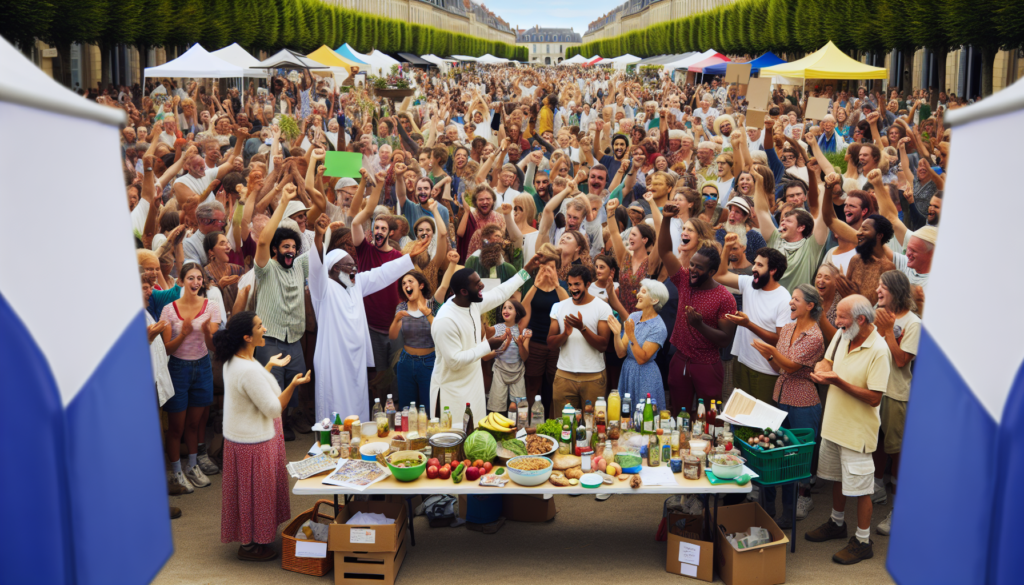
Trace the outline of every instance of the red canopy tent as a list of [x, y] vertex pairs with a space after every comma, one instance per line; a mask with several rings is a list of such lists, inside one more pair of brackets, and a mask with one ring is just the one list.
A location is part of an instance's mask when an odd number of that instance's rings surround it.
[[705, 59], [693, 64], [688, 67], [688, 72], [703, 73], [704, 68], [723, 63], [731, 62], [731, 59], [719, 53], [717, 53]]

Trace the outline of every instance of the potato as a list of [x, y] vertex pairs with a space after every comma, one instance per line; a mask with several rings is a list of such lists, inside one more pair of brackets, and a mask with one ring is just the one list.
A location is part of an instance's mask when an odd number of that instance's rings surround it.
[[565, 477], [571, 479], [579, 479], [584, 475], [582, 471], [581, 467], [574, 467], [564, 471]]

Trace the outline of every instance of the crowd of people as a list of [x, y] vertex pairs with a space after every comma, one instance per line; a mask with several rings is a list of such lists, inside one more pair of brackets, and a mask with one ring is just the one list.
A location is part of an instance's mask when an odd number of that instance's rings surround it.
[[[858, 499], [855, 533], [833, 559], [848, 564], [872, 557], [871, 507], [895, 493], [903, 428], [941, 207], [949, 140], [942, 113], [959, 102], [944, 95], [932, 116], [925, 92], [883, 94], [850, 84], [812, 85], [806, 94], [775, 89], [768, 104], [748, 104], [743, 86], [575, 67], [528, 68], [475, 66], [450, 72], [406, 71], [416, 94], [400, 102], [378, 99], [362, 87], [340, 89], [307, 73], [273, 78], [268, 88], [227, 89], [158, 79], [135, 91], [93, 98], [126, 111], [123, 166], [160, 403], [165, 414], [170, 490], [183, 494], [210, 485], [209, 475], [223, 473], [222, 541], [242, 543], [238, 557], [256, 561], [274, 556], [268, 545], [289, 511], [283, 442], [335, 412], [367, 420], [374, 400], [461, 413], [468, 403], [478, 419], [523, 397], [555, 417], [567, 402], [578, 408], [615, 389], [673, 412], [694, 411], [697, 399], [727, 401], [734, 387], [788, 412], [785, 428], [813, 428], [820, 448], [814, 462], [816, 477], [834, 482], [832, 518], [805, 536], [816, 541], [847, 538], [845, 498]], [[361, 153], [360, 177], [324, 176], [329, 151]], [[828, 97], [830, 114], [814, 122], [803, 117], [807, 97]], [[796, 503], [796, 519], [805, 519], [813, 503], [804, 484]], [[757, 127], [744, 123], [748, 106], [769, 112]], [[779, 525], [788, 526], [792, 492], [785, 490]], [[214, 432], [224, 435], [222, 449], [207, 448]], [[774, 489], [766, 490], [769, 514], [776, 514]], [[892, 513], [875, 528], [887, 535]]]

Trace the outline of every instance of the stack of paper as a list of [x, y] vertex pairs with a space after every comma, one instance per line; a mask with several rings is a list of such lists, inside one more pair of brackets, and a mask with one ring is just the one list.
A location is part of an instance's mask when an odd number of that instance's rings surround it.
[[780, 428], [787, 415], [787, 413], [753, 397], [745, 392], [737, 388], [733, 392], [722, 412], [717, 417], [733, 424], [760, 429], [770, 428], [774, 430]]

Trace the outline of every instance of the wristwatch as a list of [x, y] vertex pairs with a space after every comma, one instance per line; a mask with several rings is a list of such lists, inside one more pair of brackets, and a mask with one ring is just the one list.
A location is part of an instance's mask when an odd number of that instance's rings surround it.
[[524, 281], [528, 282], [531, 278], [529, 272], [524, 269], [519, 269], [521, 270], [517, 273]]
[[771, 361], [775, 358], [774, 357], [773, 355], [769, 355], [767, 358], [767, 361]]

